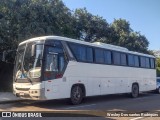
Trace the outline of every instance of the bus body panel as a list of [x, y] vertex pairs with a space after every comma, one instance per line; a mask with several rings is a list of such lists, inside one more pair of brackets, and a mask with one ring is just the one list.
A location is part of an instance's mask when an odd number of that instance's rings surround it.
[[[55, 99], [70, 98], [70, 93], [71, 89], [74, 84], [82, 84], [85, 86], [86, 92], [86, 96], [105, 95], [109, 94], [122, 93], [129, 93], [131, 92], [131, 88], [133, 83], [138, 83], [140, 92], [147, 91], [155, 89], [156, 85], [156, 78], [151, 77], [155, 74], [155, 70], [151, 69], [131, 68], [130, 67], [118, 66], [105, 65], [91, 64], [74, 62], [70, 61], [66, 70], [62, 78], [51, 80], [44, 81], [41, 83], [33, 85], [30, 84], [32, 83], [16, 83], [16, 85], [14, 85], [14, 88], [29, 88], [31, 92], [32, 91], [35, 90], [40, 91], [45, 88], [45, 92], [44, 93], [45, 99]], [[21, 92], [29, 94], [29, 91], [16, 91], [17, 93], [21, 93]], [[34, 93], [30, 95], [32, 96], [33, 95], [34, 97]], [[122, 77], [117, 77], [120, 76]], [[39, 94], [41, 93], [36, 93]]]
[[[126, 66], [120, 65], [115, 65], [113, 62], [113, 55], [112, 58], [112, 64], [104, 64], [96, 63], [95, 59], [94, 57], [92, 62], [81, 62], [75, 59], [73, 54], [73, 50], [70, 50], [69, 46], [67, 46], [68, 50], [64, 52], [69, 51], [70, 57], [71, 59], [68, 60], [62, 77], [60, 78], [47, 79], [43, 76], [49, 71], [45, 71], [44, 65], [45, 63], [42, 64], [36, 68], [35, 66], [33, 70], [30, 70], [30, 73], [32, 73], [33, 77], [41, 74], [35, 74], [33, 73], [37, 71], [37, 73], [41, 70], [42, 77], [39, 78], [37, 83], [32, 82], [26, 77], [27, 83], [22, 83], [14, 82], [13, 86], [14, 94], [18, 96], [23, 98], [36, 99], [46, 99], [44, 100], [55, 99], [70, 98], [72, 86], [78, 84], [84, 85], [85, 93], [86, 96], [106, 95], [109, 94], [127, 93], [131, 93], [133, 83], [137, 83], [139, 87], [140, 92], [153, 90], [156, 89], [156, 71], [155, 66], [148, 68], [143, 68], [139, 65], [139, 67], [133, 67], [129, 66], [127, 62], [126, 62]], [[43, 52], [38, 52], [40, 48], [45, 51], [42, 56], [45, 56], [47, 54], [45, 50], [47, 48], [44, 46], [50, 46], [50, 44], [45, 44], [45, 41], [48, 39], [52, 41], [52, 39], [58, 41], [65, 41], [66, 46], [68, 42], [72, 42], [80, 45], [92, 47], [93, 53], [95, 57], [94, 49], [95, 48], [117, 52], [122, 53], [127, 55], [131, 54], [139, 56], [139, 63], [140, 65], [140, 58], [141, 56], [145, 57], [149, 59], [150, 57], [150, 67], [151, 65], [151, 59], [155, 60], [154, 56], [149, 55], [135, 52], [126, 50], [126, 49], [120, 47], [104, 45], [103, 44], [99, 46], [98, 45], [81, 41], [77, 41], [72, 39], [54, 36], [34, 38], [19, 44], [20, 46], [27, 46], [27, 43], [35, 41], [39, 42], [42, 40], [44, 41], [42, 46], [36, 49], [38, 54]], [[25, 53], [25, 49], [22, 47], [24, 51], [21, 51], [20, 57], [22, 58], [25, 56], [21, 55]], [[51, 55], [56, 56], [58, 53], [51, 52]], [[25, 76], [25, 72], [20, 69], [18, 69], [22, 72]], [[24, 97], [20, 95], [21, 94], [25, 94]], [[129, 59], [126, 56], [126, 61]], [[36, 63], [43, 63], [40, 61]], [[25, 68], [27, 68], [28, 63]], [[22, 66], [24, 67], [22, 63], [21, 67]], [[18, 76], [21, 78], [21, 75]], [[28, 54], [30, 50], [29, 48]], [[21, 59], [21, 63], [23, 59]]]
[[[70, 98], [70, 94], [71, 88], [74, 84], [84, 84], [85, 86], [86, 92], [86, 96], [104, 95], [108, 94], [123, 93], [129, 93], [131, 92], [132, 84], [134, 83], [138, 83], [140, 92], [147, 91], [155, 89], [156, 85], [155, 83], [156, 79], [157, 78], [151, 77], [155, 75], [155, 70], [151, 69], [133, 68], [121, 66], [101, 65], [95, 64], [91, 64], [74, 62], [70, 61], [64, 75], [62, 79], [58, 79], [52, 80], [52, 82], [45, 81], [45, 89], [50, 88], [52, 91], [49, 92], [45, 91], [47, 99], [69, 98]], [[64, 76], [65, 77], [65, 81], [63, 81]], [[93, 71], [96, 70], [98, 71]]]

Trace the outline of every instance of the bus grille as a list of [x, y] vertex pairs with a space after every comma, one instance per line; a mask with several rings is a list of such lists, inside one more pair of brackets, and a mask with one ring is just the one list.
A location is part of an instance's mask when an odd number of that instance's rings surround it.
[[27, 91], [31, 88], [16, 88], [16, 90]]
[[21, 97], [30, 98], [30, 95], [25, 93], [23, 94], [25, 95], [19, 95], [21, 94], [17, 93], [16, 94], [17, 97]]

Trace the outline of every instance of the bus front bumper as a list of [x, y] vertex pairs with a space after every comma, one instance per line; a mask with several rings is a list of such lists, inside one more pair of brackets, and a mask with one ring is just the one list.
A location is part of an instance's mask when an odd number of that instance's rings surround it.
[[45, 100], [46, 99], [44, 95], [44, 89], [38, 89], [40, 90], [36, 89], [32, 90], [31, 89], [27, 91], [20, 90], [14, 89], [13, 92], [14, 95], [23, 99], [39, 100]]

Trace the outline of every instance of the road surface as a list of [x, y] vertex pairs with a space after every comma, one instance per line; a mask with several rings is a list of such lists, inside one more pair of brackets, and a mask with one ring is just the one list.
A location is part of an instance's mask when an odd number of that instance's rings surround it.
[[[22, 112], [27, 111], [38, 112], [43, 112], [48, 111], [46, 112], [51, 112], [55, 115], [57, 114], [56, 120], [58, 120], [65, 119], [62, 117], [64, 116], [66, 117], [65, 120], [70, 120], [71, 114], [76, 115], [74, 114], [78, 115], [76, 117], [72, 117], [72, 119], [79, 120], [88, 120], [101, 119], [99, 120], [108, 119], [116, 119], [133, 120], [137, 120], [142, 119], [147, 120], [152, 119], [149, 117], [139, 116], [134, 114], [133, 116], [127, 117], [121, 116], [118, 117], [119, 114], [124, 114], [128, 112], [131, 113], [136, 113], [140, 114], [142, 113], [146, 114], [150, 113], [154, 115], [158, 115], [158, 110], [160, 113], [160, 96], [159, 94], [151, 93], [143, 93], [137, 98], [132, 98], [128, 97], [125, 95], [110, 95], [102, 96], [90, 97], [85, 99], [82, 104], [78, 105], [70, 105], [66, 99], [64, 100], [58, 100], [42, 101], [36, 102], [38, 101], [30, 101], [18, 102], [7, 104], [0, 104], [0, 111], [13, 111]], [[151, 117], [156, 120], [160, 119], [159, 117]], [[6, 120], [10, 118], [8, 118], [0, 118], [0, 120]], [[54, 119], [50, 117], [49, 117], [45, 119]], [[37, 118], [37, 120], [40, 120], [44, 118], [42, 118]], [[112, 114], [111, 118], [108, 114]], [[18, 119], [16, 118], [11, 118], [14, 119]], [[96, 117], [99, 116], [101, 117]]]

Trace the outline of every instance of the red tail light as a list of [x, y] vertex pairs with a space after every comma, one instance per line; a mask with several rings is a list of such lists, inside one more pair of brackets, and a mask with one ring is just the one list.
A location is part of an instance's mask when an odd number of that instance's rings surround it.
[[61, 74], [57, 74], [56, 77], [56, 79], [61, 78], [62, 78], [63, 75]]

